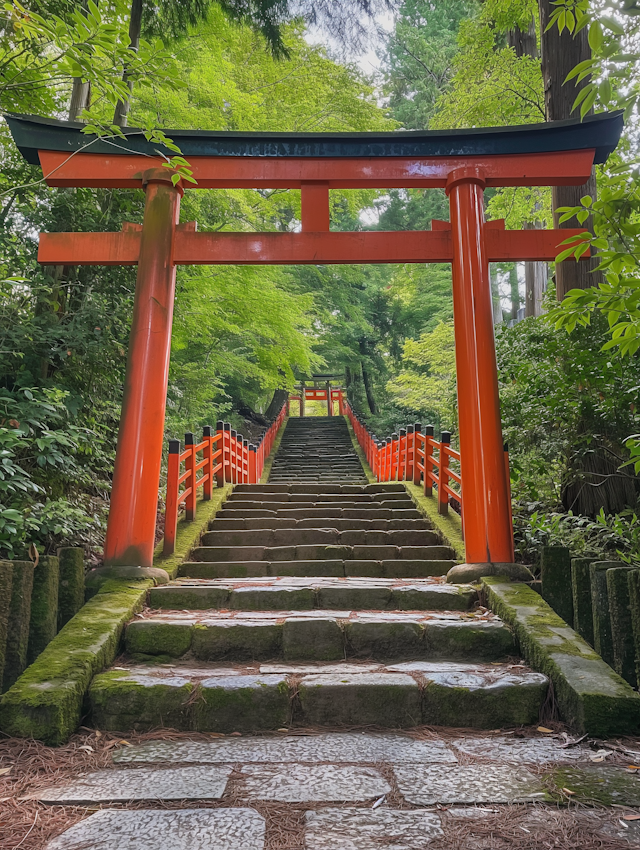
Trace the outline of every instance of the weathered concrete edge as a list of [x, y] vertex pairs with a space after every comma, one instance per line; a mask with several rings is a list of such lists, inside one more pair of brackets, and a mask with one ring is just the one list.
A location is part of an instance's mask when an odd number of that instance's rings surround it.
[[195, 519], [187, 523], [183, 515], [178, 522], [175, 547], [174, 553], [166, 556], [162, 553], [164, 541], [160, 541], [155, 548], [153, 562], [154, 567], [164, 569], [172, 579], [177, 576], [180, 564], [187, 559], [191, 551], [198, 545], [203, 534], [209, 530], [209, 524], [223, 505], [232, 491], [235, 485], [227, 484], [213, 491], [211, 500], [205, 501], [200, 498], [197, 502]]
[[462, 534], [462, 522], [460, 516], [454, 511], [450, 510], [446, 516], [442, 516], [438, 512], [437, 498], [425, 496], [421, 485], [416, 485], [411, 482], [402, 482], [417, 508], [432, 524], [441, 535], [443, 544], [451, 546], [456, 554], [456, 559], [463, 564], [466, 559], [464, 542]]
[[287, 424], [290, 417], [286, 417], [276, 436], [271, 452], [265, 460], [261, 477], [259, 483], [263, 484], [268, 482], [268, 479], [274, 460], [282, 439]]
[[609, 667], [600, 657], [571, 627], [567, 625], [535, 591], [526, 584], [506, 582], [500, 577], [486, 577], [482, 581], [489, 607], [513, 628], [523, 656], [534, 670], [546, 674], [552, 682], [556, 701], [564, 720], [579, 732], [601, 737], [619, 734], [635, 734], [640, 727], [640, 695]]
[[376, 483], [377, 480], [369, 465], [363, 450], [356, 437], [349, 418], [346, 415], [343, 417], [346, 422], [350, 438], [354, 449], [361, 463], [369, 483]]
[[10, 736], [38, 739], [52, 746], [65, 743], [81, 722], [84, 697], [94, 675], [107, 668], [117, 656], [125, 624], [141, 609], [152, 581], [137, 581], [109, 580], [64, 627], [0, 700], [0, 730]]

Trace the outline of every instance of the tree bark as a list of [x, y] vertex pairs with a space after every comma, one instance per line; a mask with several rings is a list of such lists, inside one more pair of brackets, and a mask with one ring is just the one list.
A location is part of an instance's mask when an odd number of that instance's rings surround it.
[[366, 395], [369, 408], [372, 414], [377, 414], [378, 410], [374, 395], [369, 373], [363, 362], [361, 365], [362, 375]]
[[490, 277], [492, 297], [493, 313], [493, 319], [494, 325], [502, 324], [504, 320], [503, 317], [498, 278], [497, 271], [495, 264], [490, 264]]
[[[548, 121], [562, 120], [579, 116], [579, 112], [573, 114], [572, 107], [578, 93], [589, 81], [588, 77], [580, 83], [576, 83], [575, 79], [564, 82], [570, 71], [579, 63], [592, 57], [588, 41], [588, 28], [584, 28], [574, 36], [565, 29], [561, 35], [555, 24], [546, 32], [554, 7], [551, 0], [539, 0], [541, 32], [541, 54], [546, 116]], [[598, 283], [598, 277], [594, 272], [598, 262], [593, 259], [577, 261], [569, 260], [556, 265], [556, 292], [558, 300], [562, 300], [570, 288], [586, 289]], [[555, 227], [576, 228], [575, 218], [560, 225], [559, 216], [555, 211], [558, 207], [579, 205], [581, 196], [590, 195], [595, 201], [596, 195], [595, 173], [593, 169], [589, 180], [584, 186], [567, 186], [553, 187], [552, 194]], [[585, 230], [592, 230], [592, 220], [590, 216], [583, 226]]]
[[269, 422], [273, 421], [276, 417], [289, 395], [289, 391], [282, 389], [275, 389], [272, 399], [263, 417]]
[[519, 283], [517, 265], [514, 265], [509, 274], [511, 305], [511, 321], [515, 324], [518, 319], [518, 312], [520, 308], [520, 298]]
[[[140, 41], [142, 22], [143, 0], [132, 0], [129, 29], [130, 49], [134, 51], [138, 50]], [[124, 69], [122, 80], [127, 83], [129, 90], [129, 95], [126, 100], [118, 102], [115, 109], [113, 123], [118, 126], [122, 127], [127, 126], [128, 116], [130, 105], [131, 95], [133, 88], [133, 81], [129, 79], [127, 68]]]
[[[542, 299], [548, 275], [548, 268], [546, 262], [525, 262], [525, 317], [536, 317], [542, 315]], [[534, 229], [539, 228], [538, 222], [531, 224], [525, 224], [525, 229]]]
[[520, 57], [527, 55], [536, 58], [538, 54], [536, 35], [535, 23], [532, 17], [528, 29], [523, 31], [517, 26], [513, 29], [508, 31], [507, 37], [509, 46], [513, 48], [517, 56]]

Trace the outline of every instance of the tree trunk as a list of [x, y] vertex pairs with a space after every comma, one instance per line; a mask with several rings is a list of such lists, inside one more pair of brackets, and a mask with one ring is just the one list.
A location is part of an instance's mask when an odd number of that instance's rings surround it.
[[373, 392], [369, 373], [363, 362], [361, 367], [362, 371], [362, 376], [369, 408], [372, 414], [377, 414], [378, 410]]
[[[547, 280], [548, 271], [546, 262], [525, 262], [525, 317], [536, 317], [541, 315], [542, 311], [542, 298]], [[525, 224], [525, 229], [534, 229], [538, 227], [537, 223], [535, 224]]]
[[515, 324], [518, 319], [518, 312], [520, 308], [520, 298], [519, 283], [517, 266], [515, 263], [509, 274], [511, 305], [511, 321]]
[[289, 391], [282, 389], [275, 389], [272, 399], [263, 417], [269, 422], [273, 421], [276, 417], [289, 395]]
[[499, 284], [497, 270], [495, 264], [490, 264], [490, 277], [493, 311], [493, 321], [495, 326], [503, 323], [503, 317], [501, 301], [499, 289]]
[[[143, 4], [144, 0], [132, 0], [129, 29], [130, 49], [136, 51], [138, 50], [141, 33]], [[127, 125], [131, 94], [133, 89], [133, 81], [129, 79], [127, 69], [125, 68], [122, 79], [127, 83], [129, 90], [129, 97], [124, 101], [119, 101], [116, 105], [113, 122], [115, 125], [123, 127]]]
[[[569, 72], [579, 63], [592, 57], [588, 41], [588, 28], [584, 28], [574, 36], [565, 29], [561, 35], [555, 24], [546, 32], [554, 6], [551, 0], [539, 0], [541, 32], [541, 54], [546, 117], [549, 122], [579, 116], [579, 112], [573, 114], [572, 107], [577, 94], [589, 81], [589, 77], [577, 84], [575, 80], [564, 83]], [[570, 259], [556, 266], [556, 291], [558, 300], [562, 299], [571, 288], [586, 289], [598, 283], [599, 276], [593, 273], [597, 263], [594, 259], [575, 261]], [[579, 206], [581, 196], [590, 195], [595, 201], [596, 193], [595, 173], [593, 170], [589, 180], [584, 186], [567, 186], [553, 187], [552, 194], [555, 227], [576, 228], [575, 218], [560, 225], [556, 208], [564, 206]], [[583, 226], [585, 230], [592, 230], [592, 220], [590, 216]]]
[[72, 93], [70, 103], [68, 118], [69, 121], [79, 121], [83, 110], [88, 108], [90, 104], [90, 90], [91, 92], [90, 82], [85, 82], [76, 76], [73, 81]]
[[508, 31], [507, 37], [509, 46], [513, 48], [517, 56], [521, 57], [526, 55], [536, 58], [538, 54], [536, 35], [535, 23], [532, 17], [528, 29], [523, 31], [518, 27]]

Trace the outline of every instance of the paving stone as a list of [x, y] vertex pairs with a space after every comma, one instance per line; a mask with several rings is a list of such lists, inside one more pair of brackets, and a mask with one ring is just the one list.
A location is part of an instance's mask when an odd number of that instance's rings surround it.
[[353, 732], [349, 733], [332, 733], [304, 736], [263, 737], [222, 740], [210, 742], [174, 741], [151, 741], [132, 747], [124, 747], [113, 752], [113, 761], [120, 764], [151, 763], [197, 763], [201, 764], [295, 762], [373, 763], [381, 762], [408, 763], [456, 763], [455, 756], [445, 743], [439, 740], [417, 740], [398, 734], [373, 734]]
[[244, 791], [248, 798], [254, 800], [270, 800], [293, 803], [308, 802], [319, 802], [364, 801], [387, 794], [391, 791], [391, 787], [377, 770], [367, 767], [324, 765], [314, 765], [290, 763], [285, 766], [281, 765], [243, 765], [241, 771], [243, 776], [242, 783]]
[[193, 850], [264, 850], [265, 820], [254, 810], [247, 808], [230, 808], [226, 809], [188, 809], [169, 811], [139, 809], [134, 811], [105, 809], [74, 825], [64, 833], [47, 844], [45, 850], [148, 850]]
[[352, 808], [327, 808], [306, 812], [305, 850], [383, 850], [417, 850], [443, 835], [440, 817], [434, 812], [415, 810], [392, 810], [381, 807], [375, 810]]
[[57, 787], [45, 789], [34, 798], [44, 802], [80, 805], [101, 802], [119, 802], [149, 800], [174, 800], [219, 799], [224, 793], [228, 778], [232, 770], [231, 766], [197, 767], [160, 769], [138, 768], [126, 770], [102, 770]]
[[490, 759], [499, 763], [526, 764], [540, 764], [581, 761], [589, 762], [589, 750], [580, 746], [567, 748], [562, 748], [560, 742], [550, 738], [520, 738], [500, 736], [493, 738], [480, 738], [466, 737], [449, 742], [455, 750], [470, 756], [477, 756], [483, 759]]
[[610, 765], [591, 765], [583, 767], [560, 767], [553, 771], [552, 777], [559, 788], [567, 788], [576, 794], [571, 798], [577, 802], [594, 802], [608, 806], [616, 804], [631, 806], [640, 806], [640, 781], [637, 775], [628, 771], [624, 768]]
[[483, 765], [467, 766], [393, 765], [400, 791], [407, 801], [415, 805], [422, 805], [466, 803], [504, 803], [542, 801], [548, 798], [539, 779], [532, 773], [523, 768], [500, 765]]

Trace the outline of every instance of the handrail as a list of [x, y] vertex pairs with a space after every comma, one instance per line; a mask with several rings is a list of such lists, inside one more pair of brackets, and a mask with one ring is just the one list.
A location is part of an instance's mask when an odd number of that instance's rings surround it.
[[276, 418], [262, 434], [256, 444], [251, 443], [233, 429], [229, 423], [218, 421], [214, 433], [211, 426], [204, 426], [202, 442], [196, 444], [192, 433], [185, 433], [185, 449], [181, 452], [180, 440], [169, 440], [169, 448], [163, 554], [172, 554], [175, 550], [178, 514], [182, 503], [185, 508], [185, 520], [192, 521], [195, 517], [198, 490], [202, 488], [202, 500], [211, 500], [214, 486], [221, 487], [228, 483], [259, 483], [265, 463], [270, 454], [277, 435], [287, 415], [287, 405], [285, 401]]
[[[451, 433], [443, 430], [439, 441], [434, 438], [434, 426], [426, 426], [424, 434], [420, 423], [400, 428], [399, 432], [380, 440], [368, 428], [362, 417], [355, 413], [348, 400], [344, 399], [343, 406], [346, 414], [350, 421], [356, 437], [378, 482], [407, 480], [422, 486], [425, 496], [432, 496], [434, 486], [437, 490], [438, 513], [447, 515], [451, 499], [463, 506], [463, 480], [459, 465], [461, 458], [460, 452], [450, 447]], [[504, 457], [508, 486], [510, 481], [508, 445], [504, 444]], [[452, 487], [450, 482], [455, 482], [456, 488]], [[453, 462], [458, 468], [452, 467]]]

